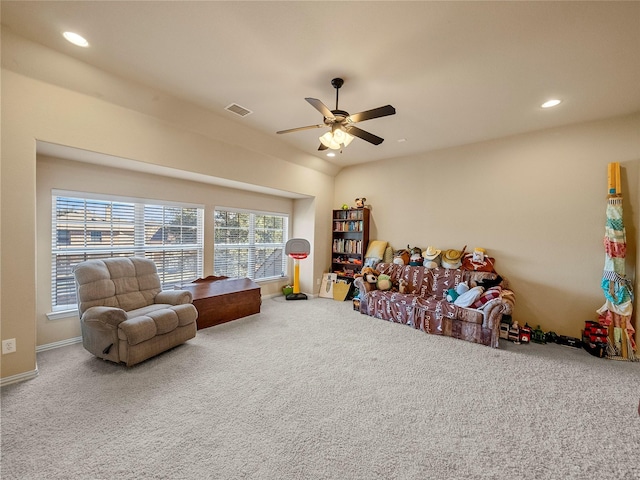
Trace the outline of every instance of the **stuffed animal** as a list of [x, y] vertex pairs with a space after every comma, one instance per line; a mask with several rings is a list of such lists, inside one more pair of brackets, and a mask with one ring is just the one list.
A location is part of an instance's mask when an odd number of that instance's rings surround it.
[[398, 250], [394, 252], [394, 256], [393, 263], [399, 265], [407, 265], [409, 262], [410, 258], [410, 254], [408, 250], [402, 249], [403, 250]]
[[365, 196], [361, 198], [356, 198], [355, 200], [356, 208], [364, 208], [366, 200]]
[[457, 298], [461, 295], [469, 291], [469, 287], [466, 282], [462, 282], [457, 285], [455, 289], [449, 289], [446, 296], [447, 302], [454, 303]]
[[398, 289], [399, 293], [403, 294], [407, 293], [408, 282], [407, 281], [403, 279], [399, 279], [398, 285]]
[[448, 289], [446, 295], [446, 299], [449, 303], [453, 303], [458, 297], [459, 296], [455, 289], [451, 288], [452, 289]]
[[456, 269], [461, 267], [462, 263], [462, 259], [466, 249], [466, 245], [461, 251], [453, 249], [450, 249], [443, 253], [443, 255], [441, 259], [441, 263], [444, 268], [451, 269]]
[[[411, 266], [422, 266], [424, 261], [423, 257], [422, 256], [422, 251], [419, 247], [415, 247], [409, 250], [411, 254], [410, 255], [409, 264]], [[408, 244], [408, 250], [409, 246]]]
[[377, 289], [385, 291], [386, 290], [391, 290], [392, 286], [392, 282], [390, 276], [386, 274], [381, 274], [378, 276], [377, 285]]
[[436, 268], [440, 266], [441, 260], [440, 258], [441, 250], [436, 248], [430, 245], [426, 250], [421, 253], [424, 259], [423, 265], [428, 268]]
[[378, 271], [370, 267], [363, 267], [361, 272], [355, 275], [355, 277], [363, 277], [365, 282], [375, 285], [378, 279], [379, 273]]

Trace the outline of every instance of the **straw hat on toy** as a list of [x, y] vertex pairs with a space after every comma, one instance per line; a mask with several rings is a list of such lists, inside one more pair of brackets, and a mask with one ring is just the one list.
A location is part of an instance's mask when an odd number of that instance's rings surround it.
[[444, 252], [442, 259], [442, 266], [449, 269], [455, 269], [459, 268], [462, 264], [462, 259], [466, 246], [462, 250], [462, 251], [454, 249], [450, 249]]

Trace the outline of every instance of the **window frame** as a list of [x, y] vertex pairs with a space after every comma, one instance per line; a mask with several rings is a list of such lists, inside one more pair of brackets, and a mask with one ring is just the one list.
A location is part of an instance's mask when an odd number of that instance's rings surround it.
[[[249, 278], [258, 283], [279, 280], [288, 277], [288, 259], [285, 253], [286, 242], [290, 237], [290, 213], [274, 212], [240, 208], [221, 206], [215, 206], [213, 213], [213, 228], [214, 232], [213, 251], [213, 267], [214, 275], [223, 275], [232, 278]], [[248, 228], [248, 243], [222, 244], [216, 242], [216, 216], [219, 212], [241, 214], [245, 214], [249, 215], [250, 220]], [[248, 249], [247, 260], [246, 275], [235, 276], [229, 275], [229, 269], [227, 268], [221, 272], [216, 265], [216, 253], [220, 251], [244, 249]], [[256, 243], [256, 224], [255, 219], [260, 216], [271, 216], [281, 218], [283, 223], [282, 231], [283, 237], [283, 242]], [[266, 276], [255, 279], [257, 250], [270, 249], [281, 249], [281, 272], [276, 275]]]
[[[82, 257], [77, 263], [86, 258], [103, 258], [113, 256], [131, 256], [152, 258], [156, 263], [163, 288], [171, 288], [178, 284], [194, 280], [203, 276], [204, 254], [204, 205], [190, 203], [73, 191], [52, 189], [51, 194], [52, 205], [51, 236], [51, 307], [53, 313], [77, 311], [77, 303], [59, 303], [59, 295], [64, 295], [64, 285], [60, 294], [61, 276], [58, 259], [75, 256]], [[115, 204], [129, 207], [134, 212], [127, 215], [122, 225], [132, 230], [133, 242], [125, 245], [114, 245], [112, 239], [109, 246], [95, 240], [92, 231], [87, 225], [86, 205], [90, 202], [108, 202], [113, 209]], [[72, 246], [71, 229], [67, 228], [66, 224], [58, 221], [58, 202], [60, 198], [84, 203], [83, 208], [84, 221], [71, 222], [83, 226], [83, 232], [79, 233], [79, 238], [84, 237], [84, 245]], [[167, 226], [185, 229], [196, 228], [195, 242], [187, 243], [164, 243]], [[164, 223], [169, 216], [164, 214], [171, 209], [181, 209], [177, 215], [183, 216], [187, 213], [183, 209], [195, 209], [195, 224], [184, 224], [182, 216], [180, 224]], [[184, 266], [185, 260], [191, 267], [186, 272], [182, 269], [178, 277], [175, 273], [171, 274], [172, 261]], [[155, 235], [148, 235], [155, 227], [162, 230], [160, 245], [150, 243]], [[162, 221], [151, 222], [151, 208], [162, 212]], [[63, 230], [70, 230], [63, 238], [70, 240], [65, 244], [58, 244], [59, 232]], [[166, 262], [158, 262], [158, 257], [167, 257]], [[100, 233], [101, 238], [113, 236]], [[72, 268], [73, 260], [69, 262], [68, 269]], [[62, 229], [58, 230], [58, 224], [65, 225]], [[149, 209], [145, 215], [145, 206]], [[71, 281], [67, 277], [66, 284]], [[195, 272], [192, 277], [189, 272]]]

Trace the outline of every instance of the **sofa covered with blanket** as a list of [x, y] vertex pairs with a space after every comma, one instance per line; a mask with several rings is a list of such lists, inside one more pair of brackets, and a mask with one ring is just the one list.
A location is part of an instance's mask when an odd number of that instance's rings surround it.
[[[401, 265], [394, 263], [379, 263], [374, 268], [381, 274], [389, 275], [394, 286], [393, 290], [377, 290], [375, 284], [368, 283], [363, 277], [356, 278], [354, 282], [359, 291], [361, 313], [393, 322], [405, 324], [428, 333], [453, 337], [498, 348], [500, 325], [503, 315], [511, 315], [514, 304], [514, 295], [504, 280], [498, 285], [485, 289], [480, 286], [494, 284], [498, 275], [494, 272], [481, 272], [463, 269], [431, 268], [420, 266]], [[459, 306], [447, 300], [447, 293], [463, 282], [467, 282], [468, 287], [481, 294], [468, 306]], [[403, 294], [398, 291], [398, 285], [402, 285]]]

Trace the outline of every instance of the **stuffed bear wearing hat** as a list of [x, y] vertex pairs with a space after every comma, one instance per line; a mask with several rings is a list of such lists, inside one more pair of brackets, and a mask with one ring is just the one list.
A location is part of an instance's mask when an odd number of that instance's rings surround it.
[[424, 267], [431, 268], [429, 269], [440, 267], [440, 258], [441, 250], [437, 249], [430, 245], [427, 249], [422, 252], [422, 255], [424, 259], [423, 263]]
[[449, 269], [455, 269], [460, 268], [466, 247], [466, 244], [462, 251], [450, 249], [444, 252], [442, 259], [442, 267]]

